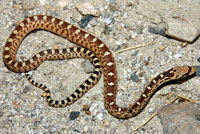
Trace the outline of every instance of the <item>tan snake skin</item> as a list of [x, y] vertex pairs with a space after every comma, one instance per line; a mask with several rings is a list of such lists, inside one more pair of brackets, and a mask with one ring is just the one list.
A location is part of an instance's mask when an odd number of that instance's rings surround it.
[[[117, 84], [116, 66], [111, 52], [107, 46], [100, 40], [94, 36], [68, 23], [56, 18], [49, 16], [40, 15], [36, 15], [23, 20], [13, 31], [8, 38], [3, 51], [3, 60], [6, 66], [11, 70], [15, 72], [27, 72], [31, 70], [36, 69], [43, 61], [47, 60], [51, 60], [51, 58], [55, 59], [59, 59], [59, 56], [56, 55], [63, 52], [60, 50], [42, 51], [26, 61], [17, 61], [16, 56], [17, 50], [25, 36], [30, 32], [34, 30], [41, 29], [49, 31], [61, 36], [73, 42], [94, 52], [98, 58], [100, 62], [103, 69], [104, 77], [104, 84], [105, 90], [104, 92], [105, 106], [109, 112], [109, 113], [118, 118], [128, 118], [133, 116], [140, 112], [145, 106], [149, 100], [156, 89], [162, 84], [168, 81], [177, 79], [185, 77], [191, 75], [195, 73], [195, 67], [185, 66], [175, 67], [167, 71], [160, 74], [151, 81], [147, 86], [137, 101], [133, 104], [129, 105], [129, 107], [120, 107], [116, 104]], [[93, 83], [89, 82], [86, 86], [89, 86]], [[64, 106], [66, 106], [65, 104], [58, 102]], [[49, 56], [53, 54], [55, 56]], [[66, 100], [67, 103], [70, 100]]]

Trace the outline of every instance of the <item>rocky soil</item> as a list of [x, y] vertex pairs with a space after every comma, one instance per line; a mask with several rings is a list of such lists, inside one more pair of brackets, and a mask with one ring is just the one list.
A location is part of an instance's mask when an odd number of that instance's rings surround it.
[[[176, 38], [167, 36], [165, 33], [167, 26], [166, 19], [177, 19], [194, 28], [197, 32], [196, 36], [198, 36], [198, 29], [200, 29], [200, 0], [136, 0], [132, 1], [128, 0], [88, 0], [88, 1], [74, 0], [0, 0], [0, 58], [2, 56], [3, 48], [6, 41], [10, 34], [17, 24], [25, 18], [37, 14], [50, 15], [59, 18], [79, 27], [92, 34], [104, 41], [113, 53], [116, 61], [118, 74], [119, 88], [117, 99], [117, 103], [122, 106], [126, 106], [133, 103], [139, 96], [149, 81], [158, 74], [175, 66], [190, 65], [199, 65], [200, 59], [200, 40], [198, 37], [191, 43], [186, 43]], [[166, 100], [167, 95], [173, 91], [200, 102], [200, 90], [199, 85], [200, 81], [200, 77], [194, 77], [183, 82], [179, 83], [169, 83], [156, 92], [148, 104], [142, 112], [135, 117], [125, 120], [117, 119], [109, 114], [105, 108], [103, 94], [104, 89], [103, 84], [103, 76], [97, 85], [91, 89], [88, 93], [75, 103], [68, 107], [56, 109], [48, 106], [45, 99], [41, 97], [42, 90], [31, 85], [25, 77], [23, 73], [14, 73], [6, 68], [1, 58], [0, 63], [0, 133], [3, 134], [7, 133], [12, 134], [16, 133], [21, 134], [103, 134], [163, 134], [163, 127], [161, 121], [157, 116], [146, 125], [136, 131], [134, 130], [151, 117], [152, 113], [157, 111], [166, 105], [169, 100]], [[89, 76], [88, 70], [92, 69], [91, 65], [82, 59], [72, 59], [74, 60], [52, 61], [47, 61], [35, 70], [30, 73], [35, 80], [48, 86], [52, 93], [54, 99], [61, 99], [66, 97], [75, 90], [77, 86]], [[61, 37], [46, 31], [38, 31], [30, 34], [26, 37], [19, 48], [17, 57], [20, 59], [27, 59], [43, 49], [63, 48], [76, 45]], [[143, 44], [147, 44], [155, 41], [156, 43], [127, 51], [117, 53], [117, 51], [127, 48]], [[178, 29], [181, 32], [185, 30], [184, 25]], [[185, 38], [192, 34], [182, 37]], [[88, 109], [84, 110], [87, 105]]]

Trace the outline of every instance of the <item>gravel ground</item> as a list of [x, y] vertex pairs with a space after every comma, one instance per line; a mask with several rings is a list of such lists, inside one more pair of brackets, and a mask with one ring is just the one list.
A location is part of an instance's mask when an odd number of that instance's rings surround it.
[[[93, 17], [84, 30], [96, 36], [105, 42], [111, 50], [113, 52], [129, 47], [154, 41], [158, 41], [158, 43], [121, 53], [116, 53], [114, 57], [116, 61], [118, 73], [119, 89], [117, 101], [122, 107], [134, 102], [151, 78], [172, 67], [180, 65], [199, 65], [197, 60], [200, 52], [200, 40], [198, 39], [193, 43], [182, 47], [184, 43], [157, 34], [153, 34], [148, 31], [148, 27], [153, 24], [156, 25], [164, 24], [167, 18], [178, 17], [183, 18], [192, 23], [195, 28], [200, 29], [200, 4], [199, 0], [183, 0], [179, 1], [175, 0], [148, 0], [136, 0], [132, 2], [128, 0], [105, 0], [97, 1], [87, 0], [94, 6], [98, 13], [94, 13], [99, 17]], [[32, 86], [22, 74], [12, 72], [5, 67], [3, 61], [0, 61], [0, 133], [41, 134], [55, 133], [72, 134], [84, 133], [99, 134], [119, 134], [123, 133], [130, 134], [145, 134], [150, 133], [159, 134], [163, 133], [162, 125], [158, 117], [156, 117], [141, 129], [134, 131], [138, 126], [149, 118], [151, 114], [166, 105], [165, 97], [164, 95], [169, 93], [173, 90], [190, 98], [200, 101], [200, 91], [197, 85], [200, 81], [199, 77], [195, 77], [180, 84], [172, 84], [165, 86], [155, 94], [146, 107], [140, 114], [135, 117], [125, 120], [116, 119], [108, 113], [104, 106], [103, 91], [103, 79], [83, 97], [74, 104], [68, 107], [58, 109], [49, 107], [44, 98], [40, 97], [43, 91]], [[7, 38], [18, 22], [22, 20], [26, 17], [38, 14], [45, 14], [60, 18], [73, 24], [79, 26], [79, 22], [84, 16], [77, 8], [77, 3], [82, 4], [86, 2], [75, 0], [0, 0], [0, 57], [2, 57], [2, 50]], [[36, 70], [32, 72], [34, 79], [48, 86], [53, 94], [53, 98], [58, 99], [64, 98], [72, 92], [80, 83], [86, 79], [89, 74], [85, 73], [85, 69], [82, 65], [83, 59], [72, 59], [74, 60], [54, 61], [49, 61], [44, 63]], [[74, 44], [60, 37], [45, 31], [37, 31], [26, 37], [19, 49], [18, 54], [18, 59], [28, 59], [41, 50], [74, 46]], [[83, 109], [83, 105], [89, 105], [91, 114], [89, 116]]]

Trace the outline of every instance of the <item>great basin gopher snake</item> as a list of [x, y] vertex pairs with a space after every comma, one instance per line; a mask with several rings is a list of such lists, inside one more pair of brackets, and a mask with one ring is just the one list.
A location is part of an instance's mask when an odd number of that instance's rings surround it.
[[[111, 52], [107, 46], [100, 40], [94, 36], [68, 23], [56, 18], [50, 16], [40, 15], [36, 15], [23, 20], [13, 31], [8, 38], [3, 51], [3, 60], [6, 66], [11, 70], [15, 72], [27, 72], [31, 70], [36, 69], [43, 61], [48, 60], [59, 59], [63, 59], [62, 54], [64, 54], [65, 50], [48, 50], [42, 51], [37, 54], [31, 58], [25, 61], [17, 61], [16, 56], [17, 50], [25, 36], [29, 33], [34, 30], [41, 29], [49, 31], [61, 36], [87, 49], [92, 51], [98, 58], [101, 64], [100, 64], [103, 70], [104, 76], [104, 85], [105, 89], [104, 93], [105, 105], [110, 114], [118, 118], [128, 118], [134, 116], [144, 108], [146, 104], [149, 100], [156, 89], [162, 84], [168, 81], [177, 79], [185, 77], [194, 74], [196, 70], [194, 67], [186, 66], [175, 67], [170, 69], [167, 71], [160, 74], [156, 77], [148, 84], [143, 92], [137, 101], [133, 104], [128, 107], [120, 107], [116, 104], [117, 84], [116, 66]], [[74, 92], [73, 96], [68, 97], [62, 101], [54, 101], [50, 99], [50, 95], [46, 95], [49, 105], [56, 107], [62, 107], [72, 103], [80, 97], [87, 91], [84, 90], [89, 90], [93, 85], [98, 79], [99, 73], [96, 75], [94, 71], [94, 75], [83, 83], [83, 86], [81, 86]], [[100, 67], [97, 65], [99, 69], [100, 72]], [[91, 60], [95, 60], [92, 57]], [[92, 62], [95, 63], [95, 61]]]

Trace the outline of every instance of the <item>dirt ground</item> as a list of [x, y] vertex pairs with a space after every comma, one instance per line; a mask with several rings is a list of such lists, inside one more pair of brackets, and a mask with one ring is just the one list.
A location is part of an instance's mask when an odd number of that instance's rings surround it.
[[[98, 12], [98, 16], [94, 17], [84, 29], [86, 31], [101, 39], [110, 49], [113, 52], [117, 66], [119, 87], [117, 98], [117, 103], [121, 106], [126, 106], [133, 103], [140, 95], [149, 81], [158, 74], [175, 66], [190, 65], [199, 65], [198, 59], [200, 55], [200, 39], [183, 47], [184, 43], [171, 38], [156, 34], [150, 33], [148, 29], [150, 25], [164, 26], [166, 19], [176, 17], [184, 19], [191, 23], [196, 29], [200, 29], [200, 0], [135, 0], [130, 2], [129, 0], [90, 0], [86, 1], [70, 0], [0, 0], [0, 58], [2, 56], [3, 48], [6, 41], [10, 34], [17, 24], [25, 18], [37, 14], [50, 15], [61, 19], [79, 27], [79, 21], [85, 16], [77, 9], [76, 3], [82, 4], [86, 2], [90, 2]], [[109, 114], [104, 106], [104, 102], [103, 93], [104, 89], [103, 84], [103, 76], [96, 86], [91, 89], [88, 93], [75, 103], [65, 108], [58, 109], [49, 107], [45, 99], [41, 97], [42, 90], [31, 85], [25, 77], [23, 73], [14, 73], [6, 68], [1, 58], [0, 65], [0, 133], [41, 134], [56, 134], [60, 133], [65, 134], [96, 134], [94, 133], [103, 134], [163, 134], [163, 128], [159, 118], [157, 116], [146, 125], [136, 131], [134, 130], [151, 117], [152, 113], [157, 111], [161, 108], [166, 105], [169, 100], [166, 100], [167, 95], [173, 91], [195, 100], [200, 101], [200, 90], [198, 86], [200, 81], [199, 77], [194, 77], [180, 84], [176, 83], [166, 85], [156, 92], [148, 104], [142, 112], [135, 117], [125, 120], [117, 119]], [[72, 93], [80, 83], [84, 81], [89, 75], [85, 71], [89, 65], [83, 66], [84, 59], [72, 59], [74, 60], [52, 61], [46, 61], [34, 71], [31, 71], [32, 76], [35, 80], [48, 86], [52, 93], [54, 99], [63, 99]], [[29, 34], [23, 41], [18, 51], [18, 59], [27, 59], [44, 49], [63, 48], [76, 45], [61, 37], [46, 31], [39, 31]], [[148, 43], [157, 41], [157, 43], [120, 53], [115, 53], [119, 50], [126, 48]], [[91, 114], [89, 116], [83, 109], [84, 105], [89, 105]], [[77, 118], [73, 119], [69, 118], [75, 113], [81, 114]]]

